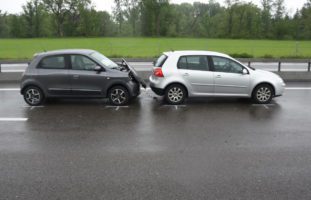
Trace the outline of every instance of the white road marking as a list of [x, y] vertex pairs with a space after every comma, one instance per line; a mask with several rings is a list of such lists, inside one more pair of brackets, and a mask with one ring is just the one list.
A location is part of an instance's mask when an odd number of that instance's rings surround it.
[[30, 109], [37, 108], [44, 108], [46, 106], [33, 106], [25, 105], [22, 107], [27, 108], [32, 108]]
[[267, 109], [268, 109], [270, 108], [266, 105], [262, 105]]
[[25, 67], [25, 68], [30, 64], [26, 63], [20, 63], [18, 64], [2, 64], [2, 68], [6, 68], [19, 67]]
[[122, 108], [129, 108], [129, 106], [105, 106], [105, 108], [112, 108], [116, 110], [117, 111], [121, 109]]
[[19, 122], [26, 121], [29, 119], [27, 118], [0, 118], [0, 123], [1, 121], [4, 122]]
[[252, 106], [260, 106], [260, 107], [264, 105], [267, 106], [275, 106], [275, 104], [252, 104]]
[[123, 108], [128, 108], [130, 106], [104, 106], [107, 108], [114, 108], [118, 107]]
[[184, 104], [180, 105], [172, 105], [166, 104], [161, 106], [168, 107], [175, 107], [173, 106], [182, 107], [186, 107], [188, 105], [182, 105]]
[[311, 87], [287, 87], [284, 89], [289, 90], [311, 90]]
[[20, 88], [0, 88], [0, 91], [20, 91]]
[[17, 70], [3, 70], [0, 72], [7, 73], [12, 73], [21, 72], [25, 72], [25, 70], [21, 69], [22, 70], [15, 69]]

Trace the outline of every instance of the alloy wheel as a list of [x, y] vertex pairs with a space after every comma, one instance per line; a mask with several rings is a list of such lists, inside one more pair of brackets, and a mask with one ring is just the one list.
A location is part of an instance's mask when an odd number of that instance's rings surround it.
[[42, 101], [42, 97], [41, 93], [38, 89], [32, 88], [28, 89], [25, 93], [25, 98], [27, 102], [28, 103], [32, 105], [34, 105], [38, 104]]
[[115, 90], [114, 88], [111, 92], [111, 99], [114, 104], [120, 105], [127, 101], [127, 99], [125, 91], [121, 89], [117, 88]]
[[256, 97], [257, 98], [259, 102], [265, 102], [269, 101], [269, 98], [270, 100], [272, 94], [271, 90], [267, 87], [261, 87], [257, 90]]
[[184, 94], [181, 88], [177, 87], [175, 87], [171, 88], [168, 92], [168, 97], [171, 102], [177, 103], [181, 101], [182, 101], [182, 100], [184, 96]]

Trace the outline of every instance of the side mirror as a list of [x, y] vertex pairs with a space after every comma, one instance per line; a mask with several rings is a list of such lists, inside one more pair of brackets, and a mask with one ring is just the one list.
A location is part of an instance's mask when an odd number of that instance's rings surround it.
[[242, 71], [242, 74], [245, 75], [249, 74], [248, 70], [244, 68]]
[[101, 66], [95, 66], [94, 71], [97, 71], [95, 72], [99, 73], [103, 70]]

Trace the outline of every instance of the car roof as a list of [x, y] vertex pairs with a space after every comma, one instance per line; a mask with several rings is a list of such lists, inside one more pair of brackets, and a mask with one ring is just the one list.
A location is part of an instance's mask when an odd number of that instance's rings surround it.
[[37, 56], [48, 56], [52, 55], [67, 54], [79, 54], [88, 55], [96, 51], [88, 49], [63, 49], [61, 50], [56, 50], [44, 52], [38, 53], [34, 55]]
[[186, 50], [184, 51], [176, 51], [164, 52], [164, 54], [168, 56], [173, 55], [181, 56], [192, 55], [203, 55], [216, 56], [227, 57], [231, 57], [227, 55], [222, 53], [210, 51], [191, 50]]

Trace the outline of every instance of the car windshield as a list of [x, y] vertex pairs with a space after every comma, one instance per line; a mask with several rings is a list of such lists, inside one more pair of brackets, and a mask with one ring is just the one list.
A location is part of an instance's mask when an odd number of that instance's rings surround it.
[[94, 52], [90, 54], [91, 57], [95, 59], [101, 63], [105, 66], [111, 68], [116, 68], [119, 66], [114, 62], [112, 61], [108, 58], [101, 54], [97, 52]]

